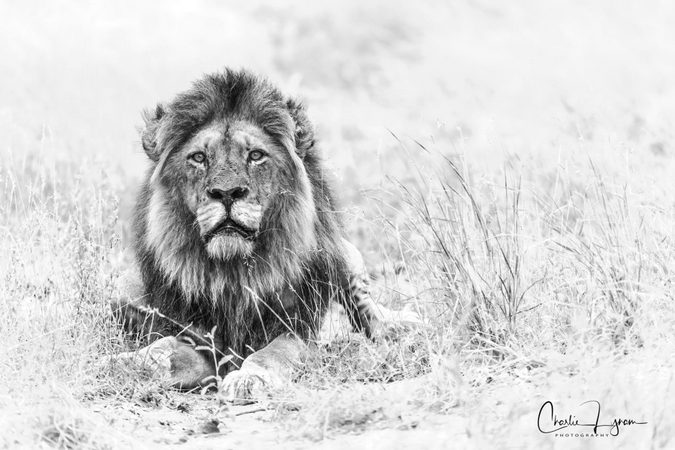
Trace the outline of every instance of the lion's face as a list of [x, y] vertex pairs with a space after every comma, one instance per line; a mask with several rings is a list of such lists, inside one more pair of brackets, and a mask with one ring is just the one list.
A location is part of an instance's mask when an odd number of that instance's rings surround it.
[[[304, 276], [309, 261], [316, 257], [320, 241], [325, 246], [339, 230], [336, 220], [332, 217], [331, 192], [324, 178], [314, 141], [313, 128], [302, 105], [293, 99], [286, 97], [266, 80], [246, 72], [226, 70], [222, 73], [207, 75], [170, 101], [144, 113], [145, 126], [141, 134], [142, 145], [152, 165], [140, 194], [135, 224], [141, 260], [156, 267], [164, 279], [179, 286], [184, 297], [190, 301], [206, 296], [218, 303], [234, 279], [244, 292], [239, 292], [250, 300], [279, 291], [281, 287]], [[320, 204], [330, 213], [319, 216]]]
[[276, 196], [292, 189], [286, 183], [289, 161], [288, 152], [275, 143], [266, 133], [257, 126], [242, 120], [236, 121], [219, 120], [203, 127], [176, 152], [170, 158], [165, 168], [165, 179], [195, 218], [195, 226], [208, 253], [214, 259], [229, 259], [236, 256], [248, 256], [254, 251], [257, 238], [265, 231], [266, 220]]

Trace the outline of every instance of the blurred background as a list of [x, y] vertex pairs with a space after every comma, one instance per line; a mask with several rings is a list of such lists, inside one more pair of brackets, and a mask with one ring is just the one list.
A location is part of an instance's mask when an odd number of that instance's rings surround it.
[[385, 187], [389, 177], [404, 182], [411, 177], [411, 162], [425, 157], [416, 142], [444, 156], [460, 155], [476, 175], [499, 172], [505, 164], [525, 164], [538, 183], [591, 158], [610, 172], [643, 171], [646, 196], [665, 196], [670, 189], [669, 175], [674, 170], [671, 119], [675, 111], [675, 28], [675, 4], [670, 2], [546, 1], [491, 2], [484, 0], [408, 2], [387, 0], [326, 2], [116, 1], [0, 2], [0, 130], [3, 148], [16, 156], [41, 146], [41, 157], [102, 159], [120, 199], [124, 217], [146, 163], [137, 138], [141, 110], [170, 99], [202, 74], [228, 67], [245, 67], [266, 75], [287, 92], [304, 100], [316, 125], [327, 162], [337, 178], [342, 197], [357, 219], [373, 209], [368, 193]]

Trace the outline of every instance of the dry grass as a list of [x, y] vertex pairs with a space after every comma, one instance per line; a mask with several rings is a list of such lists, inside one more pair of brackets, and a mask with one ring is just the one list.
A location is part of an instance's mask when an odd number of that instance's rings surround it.
[[[385, 333], [376, 343], [343, 332], [340, 339], [320, 346], [314, 361], [292, 391], [276, 397], [270, 405], [292, 436], [314, 440], [384, 427], [417, 428], [429, 415], [446, 414], [476, 417], [469, 403], [487, 393], [491, 384], [510, 385], [516, 380], [547, 386], [551, 395], [559, 395], [557, 382], [550, 386], [543, 374], [560, 372], [575, 380], [603, 367], [630, 367], [632, 359], [672, 352], [675, 321], [671, 291], [675, 253], [672, 239], [673, 211], [631, 196], [630, 180], [606, 181], [600, 171], [590, 163], [585, 188], [547, 194], [523, 182], [522, 173], [508, 169], [495, 183], [470, 181], [470, 170], [443, 156], [433, 178], [422, 168], [416, 182], [390, 185], [404, 205], [384, 210], [382, 220], [399, 252], [388, 259], [400, 261], [397, 272], [376, 283], [376, 295], [400, 308], [415, 309], [424, 316], [429, 327]], [[108, 301], [115, 296], [116, 267], [121, 264], [117, 202], [105, 170], [95, 161], [65, 161], [50, 157], [45, 150], [51, 144], [45, 139], [35, 151], [19, 158], [9, 155], [1, 173], [3, 205], [2, 226], [3, 273], [0, 300], [3, 340], [0, 376], [11, 389], [1, 397], [5, 428], [19, 431], [4, 436], [8, 445], [41, 442], [64, 448], [126, 447], [134, 439], [88, 409], [101, 402], [175, 407], [176, 397], [159, 382], [140, 372], [120, 370], [105, 363], [106, 357], [128, 348], [109, 314]], [[629, 413], [651, 417], [665, 411], [635, 399]], [[634, 369], [633, 375], [659, 374], [660, 356]], [[405, 296], [390, 280], [403, 278], [409, 281]], [[626, 397], [622, 391], [608, 387], [604, 398]], [[671, 382], [652, 387], [666, 394], [672, 392]], [[194, 401], [216, 401], [212, 397], [194, 394]], [[556, 184], [569, 183], [559, 174]], [[507, 414], [531, 414], [520, 409]], [[496, 432], [484, 422], [488, 434]]]
[[[399, 244], [397, 257], [414, 286], [405, 297], [393, 286], [380, 286], [382, 296], [422, 312], [430, 326], [373, 344], [353, 340], [330, 347], [320, 364], [302, 381], [315, 389], [288, 402], [295, 414], [290, 427], [300, 435], [314, 440], [375, 427], [408, 427], [434, 412], [464, 417], [472, 413], [485, 414], [485, 410], [469, 406], [478, 398], [506, 405], [505, 418], [518, 430], [536, 425], [533, 415], [544, 400], [532, 389], [543, 389], [545, 398], [573, 405], [580, 396], [569, 387], [586, 384], [585, 397], [602, 397], [612, 408], [629, 406], [631, 416], [664, 417], [667, 410], [654, 403], [654, 395], [672, 395], [672, 364], [662, 359], [675, 349], [671, 331], [675, 325], [672, 289], [675, 252], [672, 236], [673, 210], [634, 198], [629, 180], [607, 181], [591, 162], [585, 189], [555, 193], [568, 201], [563, 203], [536, 187], [524, 188], [521, 174], [511, 170], [481, 187], [468, 181], [470, 175], [460, 162], [442, 158], [433, 177], [424, 169], [415, 184], [393, 186], [407, 206], [397, 206], [384, 221], [392, 238]], [[619, 444], [631, 447], [653, 433], [662, 445], [672, 439], [672, 427], [653, 425]], [[504, 431], [491, 424], [499, 415], [470, 418], [493, 439]], [[625, 392], [632, 376], [647, 381], [643, 393]], [[417, 383], [363, 385], [369, 381], [414, 380], [421, 376]], [[523, 442], [538, 442], [532, 432]], [[518, 385], [519, 397], [508, 391]], [[516, 425], [526, 416], [532, 421]], [[529, 406], [518, 405], [525, 398]], [[289, 414], [282, 408], [282, 418]]]
[[409, 245], [405, 250], [416, 280], [422, 280], [429, 288], [434, 303], [441, 303], [437, 315], [457, 333], [463, 343], [484, 348], [491, 357], [506, 358], [515, 356], [508, 349], [537, 342], [563, 351], [571, 338], [611, 347], [627, 353], [644, 344], [643, 333], [649, 333], [651, 339], [661, 341], [668, 335], [672, 314], [654, 316], [653, 311], [671, 312], [674, 249], [671, 229], [674, 217], [672, 209], [638, 201], [632, 193], [630, 178], [609, 184], [595, 166], [590, 164], [588, 181], [582, 189], [555, 194], [568, 200], [562, 203], [536, 187], [524, 190], [520, 173], [507, 170], [499, 184], [488, 185], [480, 192], [466, 180], [469, 176], [448, 159], [445, 165], [446, 172], [427, 182], [423, 191], [413, 192], [402, 186], [403, 198], [407, 198], [413, 219], [408, 222]]

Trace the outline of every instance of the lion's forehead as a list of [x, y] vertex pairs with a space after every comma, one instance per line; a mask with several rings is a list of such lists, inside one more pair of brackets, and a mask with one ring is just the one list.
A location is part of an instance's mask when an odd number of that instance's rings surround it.
[[240, 149], [248, 149], [272, 146], [274, 143], [270, 136], [262, 129], [258, 126], [245, 120], [230, 120], [222, 119], [210, 123], [201, 128], [187, 143], [187, 147], [216, 148], [223, 145]]
[[233, 144], [246, 148], [267, 147], [272, 144], [270, 137], [259, 127], [245, 121], [237, 121], [232, 124], [229, 131], [230, 138]]
[[219, 143], [224, 142], [227, 129], [214, 123], [204, 126], [193, 134], [193, 136], [181, 147], [188, 149], [197, 147], [202, 148], [208, 148], [218, 144]]

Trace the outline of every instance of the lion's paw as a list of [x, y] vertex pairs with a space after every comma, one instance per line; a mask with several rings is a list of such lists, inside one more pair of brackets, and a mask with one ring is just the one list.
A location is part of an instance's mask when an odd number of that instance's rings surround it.
[[238, 405], [245, 405], [266, 398], [270, 392], [279, 386], [279, 380], [265, 369], [256, 367], [250, 368], [243, 367], [242, 369], [231, 372], [222, 380], [219, 390], [221, 400]]
[[[171, 358], [175, 351], [176, 345], [176, 339], [173, 337], [165, 337], [143, 348], [136, 351], [124, 352], [117, 355], [113, 358], [114, 363], [120, 366], [130, 368], [134, 367], [144, 369], [157, 378], [169, 378], [171, 374]], [[109, 364], [110, 359], [108, 358], [105, 364]]]

